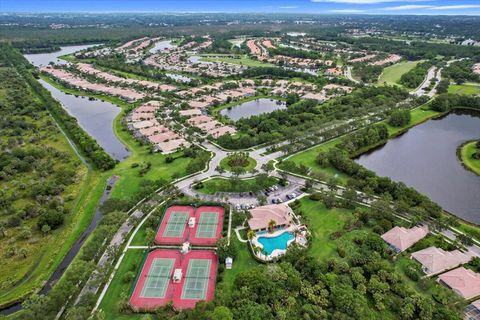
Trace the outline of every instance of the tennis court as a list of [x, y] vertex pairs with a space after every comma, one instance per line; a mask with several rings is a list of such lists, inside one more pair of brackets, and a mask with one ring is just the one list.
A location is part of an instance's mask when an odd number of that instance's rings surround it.
[[211, 260], [207, 259], [190, 259], [189, 262], [181, 297], [183, 299], [192, 299], [201, 300], [205, 299], [208, 287], [210, 275]]
[[[216, 253], [210, 250], [193, 250], [185, 254], [181, 254], [179, 250], [165, 249], [157, 249], [148, 253], [130, 297], [130, 304], [134, 310], [154, 310], [171, 302], [175, 309], [183, 309], [194, 308], [197, 302], [201, 300], [210, 301], [214, 298], [216, 275], [218, 260]], [[172, 281], [172, 277], [174, 269], [181, 269], [184, 275], [179, 282]]]
[[194, 208], [191, 206], [179, 206], [175, 205], [167, 208], [158, 229], [157, 234], [154, 241], [158, 244], [181, 244], [186, 241], [189, 233], [187, 229], [187, 225], [189, 218], [194, 217]]
[[183, 234], [189, 216], [189, 212], [172, 212], [170, 216], [165, 229], [163, 233], [163, 237], [181, 237]]
[[223, 207], [219, 206], [199, 206], [195, 211], [195, 216], [197, 219], [197, 223], [194, 229], [190, 231], [189, 237], [189, 241], [194, 245], [210, 246], [214, 246], [219, 238], [220, 239], [224, 222], [224, 216], [225, 212]]
[[130, 300], [130, 304], [134, 310], [151, 310], [167, 304], [173, 297], [175, 288], [171, 280], [172, 276], [173, 270], [180, 267], [181, 262], [180, 258], [181, 254], [178, 250], [155, 250], [148, 253], [135, 283]]
[[202, 212], [200, 215], [196, 232], [196, 237], [199, 238], [213, 238], [216, 236], [217, 226], [218, 226], [219, 214], [216, 212]]
[[156, 258], [153, 261], [149, 271], [145, 276], [146, 280], [141, 292], [140, 297], [155, 298], [164, 298], [165, 296], [166, 290], [169, 283], [175, 261], [175, 259]]

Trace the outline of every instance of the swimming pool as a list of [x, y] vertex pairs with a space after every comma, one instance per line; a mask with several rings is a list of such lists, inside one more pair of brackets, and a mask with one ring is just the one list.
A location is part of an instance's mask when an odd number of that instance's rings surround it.
[[294, 235], [290, 232], [283, 232], [283, 233], [275, 237], [260, 237], [258, 238], [258, 242], [263, 245], [263, 248], [267, 255], [270, 255], [274, 250], [278, 249], [282, 250], [286, 250], [288, 246], [289, 241], [294, 239]]

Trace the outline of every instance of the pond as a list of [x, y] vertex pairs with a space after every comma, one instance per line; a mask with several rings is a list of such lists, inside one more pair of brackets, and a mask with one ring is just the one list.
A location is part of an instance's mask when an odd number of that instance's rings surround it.
[[246, 102], [221, 110], [220, 114], [229, 118], [236, 121], [242, 118], [247, 118], [252, 116], [271, 112], [277, 110], [286, 109], [286, 103], [282, 101], [278, 100], [264, 98], [260, 98]]
[[58, 57], [69, 54], [85, 49], [95, 46], [97, 44], [84, 45], [68, 46], [61, 47], [60, 51], [57, 51], [48, 53], [28, 54], [24, 54], [24, 57], [29, 61], [35, 66], [39, 67], [40, 66], [45, 66], [52, 62], [56, 64], [63, 64], [67, 63], [66, 61], [58, 58]]
[[411, 129], [404, 134], [391, 140], [385, 145], [359, 157], [356, 161], [381, 176], [387, 176], [396, 181], [401, 181], [428, 196], [446, 210], [465, 220], [475, 223], [480, 223], [480, 177], [464, 168], [457, 157], [456, 150], [463, 142], [480, 137], [480, 113], [464, 111], [457, 111], [438, 119], [428, 121]]
[[182, 75], [170, 73], [165, 73], [166, 76], [179, 82], [188, 83], [192, 81], [192, 78], [187, 77]]
[[[120, 160], [125, 159], [130, 153], [115, 135], [113, 128], [113, 122], [116, 116], [121, 112], [121, 108], [108, 102], [97, 101], [93, 101], [81, 96], [68, 95], [44, 81], [38, 81], [48, 90], [49, 90], [54, 98], [57, 99], [68, 113], [76, 118], [80, 126], [91, 136], [95, 139], [102, 148], [114, 158]], [[58, 63], [65, 63], [57, 57], [67, 54], [70, 54], [83, 49], [93, 46], [94, 45], [82, 45], [78, 46], [71, 46], [61, 47], [61, 50], [52, 53], [30, 54], [24, 55], [30, 62], [36, 66], [47, 65], [51, 62]]]
[[163, 40], [165, 41], [160, 41], [155, 43], [153, 47], [148, 51], [151, 53], [157, 53], [158, 51], [162, 51], [166, 49], [169, 49], [177, 46], [173, 45], [171, 40]]

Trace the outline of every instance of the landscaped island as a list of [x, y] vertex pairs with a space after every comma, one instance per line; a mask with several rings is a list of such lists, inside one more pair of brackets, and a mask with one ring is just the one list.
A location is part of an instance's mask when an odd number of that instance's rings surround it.
[[458, 153], [460, 160], [465, 167], [480, 176], [480, 140], [476, 141], [470, 141], [465, 143], [460, 146], [457, 153]]

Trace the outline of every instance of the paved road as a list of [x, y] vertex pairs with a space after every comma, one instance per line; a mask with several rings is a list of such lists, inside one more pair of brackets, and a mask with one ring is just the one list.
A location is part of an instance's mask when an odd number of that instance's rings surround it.
[[352, 68], [351, 66], [347, 66], [347, 68], [346, 68], [344, 73], [346, 78], [352, 81], [352, 82], [359, 83], [359, 81], [354, 78], [352, 74]]
[[[433, 97], [433, 96], [436, 92], [436, 84], [435, 87], [428, 91], [427, 89], [430, 85], [430, 81], [436, 76], [437, 68], [433, 65], [428, 71], [426, 76], [425, 78], [418, 88], [410, 93], [416, 96], [428, 95], [429, 97]], [[440, 80], [438, 78], [437, 85]]]

